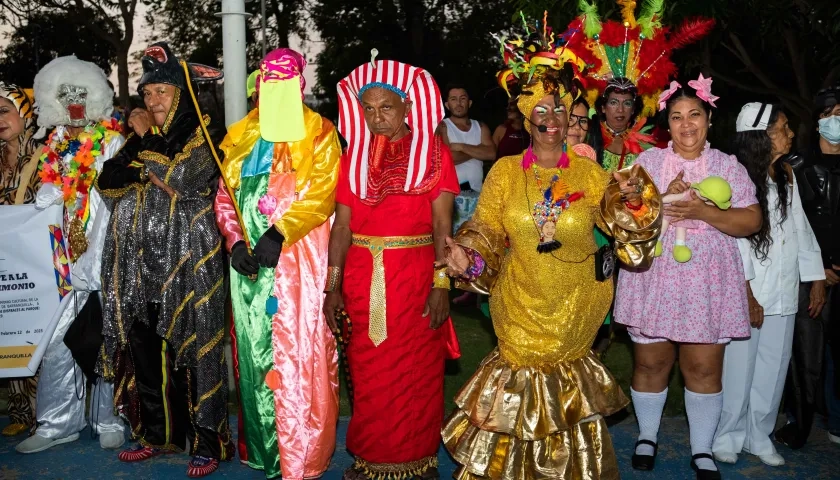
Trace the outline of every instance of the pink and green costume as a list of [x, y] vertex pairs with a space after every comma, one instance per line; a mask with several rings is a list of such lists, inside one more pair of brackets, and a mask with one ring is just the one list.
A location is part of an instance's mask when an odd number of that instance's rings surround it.
[[[273, 142], [265, 140], [266, 130], [259, 124], [267, 118], [256, 109], [230, 128], [221, 148], [225, 154], [223, 174], [240, 207], [242, 218], [238, 222], [233, 200], [222, 184], [215, 203], [217, 220], [229, 249], [243, 239], [253, 246], [267, 229], [272, 226], [282, 234], [284, 243], [276, 268], [260, 268], [255, 281], [231, 269], [231, 288], [243, 428], [246, 454], [243, 459], [251, 467], [264, 470], [267, 477], [281, 476], [290, 480], [320, 476], [327, 469], [334, 449], [338, 410], [338, 383], [336, 345], [322, 312], [323, 292], [326, 282], [330, 221], [335, 205], [335, 192], [341, 151], [334, 125], [299, 102], [295, 107], [301, 108], [304, 137], [297, 141]], [[306, 62], [295, 51], [281, 49], [270, 53], [263, 62], [263, 83], [283, 68], [279, 81], [297, 80]], [[272, 98], [261, 93], [260, 104], [263, 108], [287, 108], [285, 104], [271, 105]]]

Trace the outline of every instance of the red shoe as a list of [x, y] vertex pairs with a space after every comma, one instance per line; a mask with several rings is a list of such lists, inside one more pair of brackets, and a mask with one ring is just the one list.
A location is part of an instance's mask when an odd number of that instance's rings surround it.
[[188, 464], [187, 476], [191, 478], [200, 478], [211, 474], [217, 470], [219, 466], [219, 462], [217, 459], [200, 456], [194, 456]]
[[135, 462], [144, 461], [163, 454], [171, 453], [170, 451], [162, 449], [146, 447], [139, 444], [123, 451], [118, 454], [118, 459], [123, 462]]

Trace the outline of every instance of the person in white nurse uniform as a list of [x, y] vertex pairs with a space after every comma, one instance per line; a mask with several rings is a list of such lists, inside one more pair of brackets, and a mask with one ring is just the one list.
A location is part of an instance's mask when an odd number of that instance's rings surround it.
[[776, 450], [770, 438], [775, 426], [791, 353], [800, 282], [814, 282], [808, 308], [812, 319], [818, 316], [825, 302], [824, 273], [820, 249], [803, 210], [796, 182], [788, 164], [778, 160], [790, 152], [793, 135], [785, 114], [775, 104], [749, 103], [743, 107], [736, 122], [735, 153], [755, 184], [763, 215], [763, 227], [755, 235], [739, 240], [747, 272], [754, 269], [755, 277], [747, 283], [752, 328], [750, 339], [733, 340], [725, 349], [723, 376], [723, 409], [713, 445], [715, 460], [734, 464], [742, 451], [758, 456], [763, 463], [772, 466], [784, 465], [784, 459]]

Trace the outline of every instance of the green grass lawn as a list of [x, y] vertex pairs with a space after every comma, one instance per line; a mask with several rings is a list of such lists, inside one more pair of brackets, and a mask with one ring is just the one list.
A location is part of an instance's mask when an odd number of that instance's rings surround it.
[[[454, 399], [460, 389], [476, 370], [481, 361], [496, 345], [496, 338], [494, 334], [491, 321], [487, 318], [475, 307], [453, 307], [451, 314], [460, 343], [462, 356], [457, 360], [447, 362], [444, 389], [447, 415], [455, 407]], [[604, 362], [613, 374], [629, 398], [630, 394], [630, 383], [632, 372], [632, 345], [626, 333], [618, 333], [604, 356]], [[682, 379], [677, 368], [672, 376], [665, 412], [667, 416], [680, 415], [684, 412]], [[340, 410], [342, 416], [350, 415], [350, 409], [342, 371]]]
[[[462, 355], [460, 359], [447, 362], [444, 389], [447, 415], [455, 407], [454, 399], [460, 389], [476, 370], [480, 362], [496, 346], [496, 338], [494, 334], [491, 321], [473, 306], [467, 307], [453, 306], [451, 314], [460, 343]], [[604, 356], [604, 362], [613, 374], [629, 398], [629, 389], [632, 372], [632, 345], [626, 333], [618, 333]], [[671, 380], [668, 399], [664, 414], [668, 416], [680, 415], [684, 413], [682, 377], [676, 367]], [[344, 372], [342, 366], [341, 375], [340, 416], [349, 416], [351, 412], [345, 383]], [[5, 381], [0, 381], [0, 412], [4, 412], [8, 394]], [[238, 399], [234, 393], [231, 397], [231, 411], [238, 409]]]

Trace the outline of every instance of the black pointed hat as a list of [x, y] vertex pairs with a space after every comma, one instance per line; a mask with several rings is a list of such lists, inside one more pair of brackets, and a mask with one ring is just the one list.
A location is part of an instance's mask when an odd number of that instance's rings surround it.
[[[142, 95], [142, 89], [144, 85], [156, 83], [168, 84], [182, 90], [187, 89], [187, 79], [179, 59], [173, 54], [167, 42], [156, 42], [148, 47], [143, 53], [142, 60], [143, 73], [138, 84], [138, 91]], [[197, 82], [215, 81], [222, 78], [223, 74], [221, 70], [203, 65], [189, 63], [190, 81]]]

